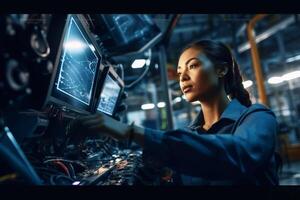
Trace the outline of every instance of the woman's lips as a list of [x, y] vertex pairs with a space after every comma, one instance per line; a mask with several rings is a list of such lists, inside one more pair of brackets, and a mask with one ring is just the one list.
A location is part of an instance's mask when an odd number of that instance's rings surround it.
[[190, 92], [192, 90], [192, 86], [187, 86], [183, 88], [183, 92], [186, 93]]

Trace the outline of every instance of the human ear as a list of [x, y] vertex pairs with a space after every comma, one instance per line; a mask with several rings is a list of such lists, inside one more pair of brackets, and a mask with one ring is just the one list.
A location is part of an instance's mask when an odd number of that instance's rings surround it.
[[224, 77], [227, 73], [228, 71], [228, 67], [223, 65], [224, 66], [219, 66], [216, 71], [219, 78], [220, 78]]

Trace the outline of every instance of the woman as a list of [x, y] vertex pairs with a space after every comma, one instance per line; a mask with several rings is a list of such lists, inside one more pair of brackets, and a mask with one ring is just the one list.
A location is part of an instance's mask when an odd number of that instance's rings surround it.
[[222, 43], [209, 40], [203, 40], [191, 44], [184, 49], [180, 56], [177, 69], [180, 81], [180, 87], [188, 102], [200, 101], [201, 111], [188, 128], [164, 132], [121, 123], [101, 114], [83, 117], [75, 121], [79, 127], [86, 129], [90, 134], [103, 133], [120, 140], [129, 139], [141, 145], [146, 153], [183, 175], [183, 183], [188, 184], [226, 185], [239, 184], [272, 185], [278, 185], [278, 177], [276, 171], [275, 143], [277, 130], [277, 124], [274, 114], [267, 108], [259, 104], [251, 105], [248, 92], [243, 88], [242, 81], [238, 66], [229, 49]]

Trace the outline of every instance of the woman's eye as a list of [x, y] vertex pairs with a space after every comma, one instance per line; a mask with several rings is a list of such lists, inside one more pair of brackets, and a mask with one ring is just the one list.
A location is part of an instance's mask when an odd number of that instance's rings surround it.
[[195, 68], [196, 66], [197, 68], [197, 64], [192, 64], [188, 67], [191, 69]]

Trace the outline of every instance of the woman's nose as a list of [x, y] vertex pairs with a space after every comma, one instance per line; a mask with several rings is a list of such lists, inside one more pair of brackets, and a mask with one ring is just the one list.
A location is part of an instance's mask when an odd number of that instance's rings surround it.
[[188, 80], [189, 80], [189, 75], [185, 72], [183, 72], [180, 77], [180, 81], [182, 82]]

